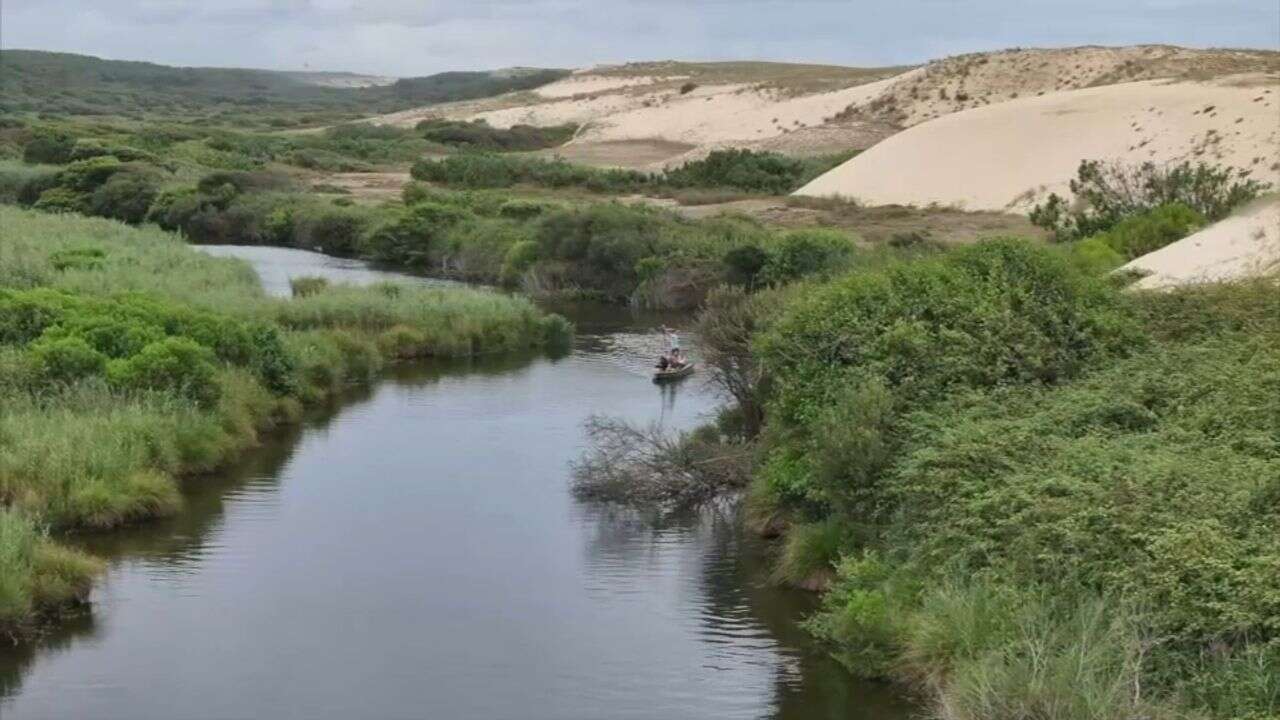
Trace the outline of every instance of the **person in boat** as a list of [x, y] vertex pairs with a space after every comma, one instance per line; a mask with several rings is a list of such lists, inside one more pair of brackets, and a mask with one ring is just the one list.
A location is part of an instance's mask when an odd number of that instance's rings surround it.
[[660, 357], [656, 366], [658, 370], [662, 371], [678, 369], [684, 365], [685, 361], [684, 357], [680, 350], [678, 334], [672, 329], [662, 325], [661, 329], [666, 337], [668, 348]]

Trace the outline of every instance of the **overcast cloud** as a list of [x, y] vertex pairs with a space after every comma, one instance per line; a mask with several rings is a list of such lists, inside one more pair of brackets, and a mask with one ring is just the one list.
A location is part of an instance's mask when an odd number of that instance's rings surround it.
[[0, 47], [38, 48], [171, 64], [350, 71], [408, 77], [455, 69], [481, 69], [520, 65], [578, 67], [603, 62], [657, 59], [759, 59], [863, 65], [907, 64], [959, 52], [1021, 46], [1152, 43], [1280, 49], [1280, 0], [889, 0], [877, 2], [858, 0], [435, 0], [209, 0], [200, 3], [171, 0], [0, 0]]

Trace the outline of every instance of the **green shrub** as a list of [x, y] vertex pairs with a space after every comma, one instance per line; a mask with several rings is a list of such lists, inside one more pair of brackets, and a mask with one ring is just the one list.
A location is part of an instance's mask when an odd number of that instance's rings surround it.
[[1095, 237], [1126, 259], [1133, 259], [1161, 248], [1191, 234], [1206, 224], [1206, 219], [1202, 214], [1183, 204], [1177, 202], [1156, 207], [1149, 211], [1127, 217], [1117, 223], [1109, 230]]
[[216, 379], [216, 358], [212, 351], [191, 339], [180, 337], [169, 337], [146, 346], [138, 353], [130, 357], [111, 361], [107, 368], [108, 378], [115, 387], [136, 391], [155, 390], [169, 391], [203, 405], [212, 405], [219, 397], [220, 387]]
[[1236, 169], [1184, 162], [1178, 165], [1162, 166], [1149, 162], [1134, 166], [1084, 159], [1077, 170], [1077, 178], [1070, 180], [1070, 189], [1076, 199], [1073, 205], [1054, 193], [1031, 211], [1030, 218], [1033, 223], [1053, 232], [1058, 240], [1080, 239], [1109, 230], [1128, 217], [1144, 213], [1165, 205], [1180, 204], [1195, 211], [1211, 222], [1224, 218], [1235, 208], [1257, 197], [1270, 185], [1246, 177]]
[[847, 265], [853, 253], [853, 246], [849, 237], [840, 231], [813, 229], [791, 231], [782, 236], [768, 258], [759, 276], [765, 281], [774, 284], [784, 284], [807, 276], [837, 272]]
[[464, 121], [429, 119], [418, 123], [416, 129], [426, 140], [453, 147], [490, 151], [530, 151], [558, 146], [568, 141], [578, 129], [576, 125], [564, 125], [548, 127], [539, 127], [518, 124], [508, 129], [494, 128], [482, 120]]
[[57, 181], [60, 186], [69, 190], [85, 193], [92, 192], [107, 182], [109, 178], [125, 169], [125, 165], [115, 158], [105, 156], [72, 162], [57, 174]]
[[740, 149], [714, 150], [705, 159], [689, 162], [680, 167], [668, 170], [665, 174], [665, 182], [675, 187], [727, 187], [746, 191], [773, 194], [787, 194], [801, 186], [807, 174], [805, 162], [774, 153]]
[[65, 164], [71, 161], [71, 156], [75, 143], [73, 138], [53, 134], [34, 138], [23, 148], [23, 161], [29, 164]]
[[537, 241], [531, 240], [523, 240], [510, 246], [504, 257], [501, 272], [501, 277], [503, 284], [512, 285], [539, 259], [540, 247]]
[[295, 241], [299, 247], [318, 250], [327, 254], [342, 256], [354, 256], [361, 247], [361, 240], [368, 222], [364, 215], [345, 210], [327, 210], [301, 217], [295, 220]]
[[53, 213], [72, 212], [83, 213], [89, 211], [89, 198], [84, 194], [67, 188], [55, 187], [42, 192], [32, 207], [37, 210]]
[[726, 279], [729, 283], [754, 288], [771, 258], [765, 249], [757, 245], [749, 244], [735, 247], [724, 254], [722, 262], [726, 269]]
[[406, 209], [393, 219], [377, 227], [362, 240], [360, 248], [363, 255], [377, 261], [412, 268], [425, 268], [430, 264], [433, 249], [442, 242], [450, 229], [468, 219], [469, 212], [454, 207], [432, 202], [420, 202]]
[[78, 337], [64, 337], [59, 339], [45, 340], [32, 344], [30, 351], [40, 376], [46, 383], [69, 383], [87, 377], [103, 373], [106, 367], [107, 357], [92, 347], [84, 340]]
[[92, 193], [88, 203], [90, 214], [120, 220], [127, 223], [136, 224], [144, 220], [159, 191], [156, 182], [141, 173], [128, 172], [115, 174]]

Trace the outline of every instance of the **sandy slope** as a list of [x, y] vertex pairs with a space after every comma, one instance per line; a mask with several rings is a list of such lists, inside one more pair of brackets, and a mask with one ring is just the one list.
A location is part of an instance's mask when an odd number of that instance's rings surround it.
[[962, 111], [923, 123], [891, 137], [797, 191], [798, 195], [851, 197], [870, 204], [954, 205], [968, 209], [1024, 209], [1049, 191], [1067, 193], [1066, 183], [1082, 159], [1120, 160], [1125, 162], [1199, 160], [1238, 167], [1255, 178], [1280, 185], [1280, 82], [1275, 77], [1254, 74], [1203, 82], [1145, 81], [1059, 92]]
[[1134, 287], [1156, 289], [1200, 282], [1235, 280], [1280, 271], [1280, 194], [1260, 200], [1236, 214], [1166, 247], [1132, 261], [1121, 269], [1145, 274]]
[[[538, 89], [491, 98], [431, 106], [374, 118], [372, 122], [410, 126], [428, 117], [484, 120], [496, 126], [577, 124], [583, 127], [565, 155], [601, 159], [602, 164], [651, 169], [704, 156], [713, 149], [732, 146], [776, 151], [796, 155], [828, 154], [868, 148], [907, 128], [976, 110], [996, 108], [1075, 90], [1082, 92], [1150, 79], [1204, 80], [1248, 73], [1280, 75], [1280, 52], [1252, 50], [1196, 50], [1169, 46], [1089, 47], [1047, 49], [1016, 49], [948, 57], [917, 68], [860, 68], [759, 62], [691, 63], [668, 61], [589, 68]], [[687, 151], [661, 154], [672, 147], [685, 147]], [[631, 156], [625, 149], [643, 150]]]
[[542, 97], [556, 99], [649, 85], [680, 78], [645, 76], [621, 77], [593, 75], [588, 73], [576, 73], [570, 76], [535, 89], [534, 93]]

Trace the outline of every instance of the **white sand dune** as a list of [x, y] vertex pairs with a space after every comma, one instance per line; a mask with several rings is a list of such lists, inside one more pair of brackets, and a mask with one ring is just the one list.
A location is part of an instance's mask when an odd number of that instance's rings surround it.
[[1253, 75], [1224, 78], [1209, 82], [1143, 81], [1054, 93], [967, 110], [922, 123], [889, 138], [798, 190], [797, 195], [850, 197], [869, 204], [947, 205], [972, 210], [1025, 209], [1035, 200], [1051, 191], [1069, 195], [1066, 185], [1082, 159], [1168, 162], [1195, 159], [1239, 168], [1255, 178], [1276, 184], [1280, 178], [1280, 82], [1273, 76]]
[[890, 78], [830, 92], [817, 93], [792, 97], [777, 91], [740, 85], [700, 88], [688, 94], [668, 97], [661, 102], [600, 118], [581, 136], [581, 140], [619, 140], [654, 137], [691, 144], [728, 143], [757, 140], [823, 124], [850, 105], [861, 103], [878, 95], [899, 78]]
[[682, 78], [683, 77], [627, 76], [608, 76], [576, 73], [570, 76], [535, 89], [534, 93], [542, 97], [556, 99], [643, 86]]
[[1237, 280], [1280, 271], [1280, 195], [1273, 195], [1256, 202], [1236, 214], [1166, 247], [1131, 261], [1120, 271], [1135, 271], [1146, 275], [1133, 286], [1144, 289], [1158, 289], [1197, 283]]

